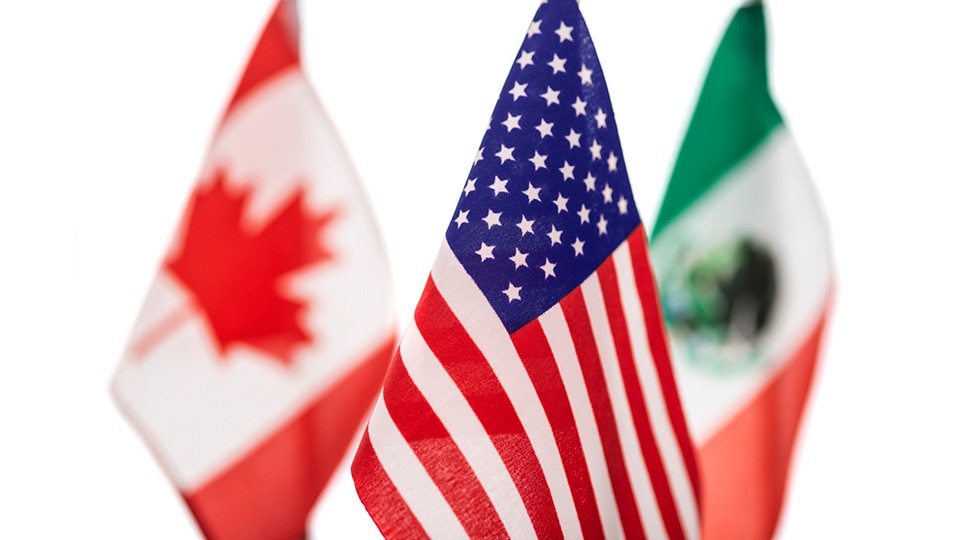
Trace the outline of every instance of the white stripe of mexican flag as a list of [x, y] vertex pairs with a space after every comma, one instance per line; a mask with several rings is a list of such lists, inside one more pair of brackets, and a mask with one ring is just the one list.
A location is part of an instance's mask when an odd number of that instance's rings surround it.
[[682, 401], [701, 464], [703, 483], [703, 538], [771, 538], [779, 516], [791, 451], [816, 362], [817, 348], [834, 281], [828, 231], [813, 188], [795, 144], [771, 98], [766, 74], [766, 44], [763, 8], [760, 3], [743, 6], [734, 17], [716, 52], [675, 166], [653, 234], [651, 251], [660, 284]]

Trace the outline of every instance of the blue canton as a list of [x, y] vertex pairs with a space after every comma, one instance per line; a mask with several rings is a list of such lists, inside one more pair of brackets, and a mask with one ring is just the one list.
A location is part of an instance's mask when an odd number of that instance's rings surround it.
[[539, 8], [505, 84], [445, 237], [463, 267], [478, 285], [510, 333], [538, 317], [583, 282], [617, 248], [640, 223], [629, 184], [606, 84], [589, 34], [575, 0], [551, 0]]

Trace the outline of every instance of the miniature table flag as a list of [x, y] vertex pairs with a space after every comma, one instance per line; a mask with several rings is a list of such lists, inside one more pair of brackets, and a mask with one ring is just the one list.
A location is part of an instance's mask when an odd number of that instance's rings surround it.
[[386, 538], [484, 538], [698, 538], [697, 468], [671, 370], [662, 318], [648, 258], [645, 232], [633, 198], [608, 92], [593, 44], [575, 0], [548, 0], [538, 9], [497, 103], [415, 313], [389, 371], [352, 468], [359, 497]]
[[358, 432], [376, 396], [397, 340], [386, 258], [356, 174], [333, 127], [300, 66], [298, 14], [293, 0], [280, 0], [265, 27], [216, 134], [189, 203], [135, 325], [111, 387], [117, 404], [144, 438], [188, 504], [205, 536], [218, 539], [292, 539], [304, 536], [309, 511]]
[[672, 340], [675, 368], [687, 418], [698, 453], [703, 491], [703, 537], [709, 540], [759, 540], [773, 537], [783, 500], [792, 449], [812, 379], [834, 281], [828, 231], [814, 190], [794, 141], [770, 95], [767, 77], [764, 11], [760, 2], [744, 6], [736, 13], [718, 47], [678, 156], [651, 239], [651, 252], [660, 284], [665, 316]]

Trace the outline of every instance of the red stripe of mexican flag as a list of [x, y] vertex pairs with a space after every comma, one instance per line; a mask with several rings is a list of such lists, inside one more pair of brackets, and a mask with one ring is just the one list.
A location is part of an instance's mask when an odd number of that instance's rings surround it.
[[781, 508], [793, 444], [810, 387], [833, 281], [829, 236], [814, 190], [796, 147], [769, 93], [766, 66], [766, 39], [762, 4], [756, 3], [742, 7], [733, 18], [715, 54], [681, 148], [652, 236], [651, 252], [658, 275], [682, 400], [701, 464], [703, 496], [703, 539], [769, 539], [774, 533]]

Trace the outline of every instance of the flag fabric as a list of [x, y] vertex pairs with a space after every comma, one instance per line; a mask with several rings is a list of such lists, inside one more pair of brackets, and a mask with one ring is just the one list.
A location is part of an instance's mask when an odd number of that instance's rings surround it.
[[353, 166], [300, 65], [298, 15], [293, 0], [280, 0], [266, 24], [216, 134], [181, 222], [145, 301], [111, 386], [116, 402], [143, 437], [188, 504], [205, 536], [218, 539], [290, 539], [304, 537], [308, 514], [334, 470], [357, 436], [376, 397], [398, 337], [383, 249]]
[[645, 233], [631, 191], [607, 87], [589, 33], [575, 0], [542, 1], [507, 78], [415, 313], [393, 361], [351, 469], [359, 497], [385, 537], [642, 538], [698, 538], [697, 469], [667, 354], [666, 337], [648, 258]]
[[797, 147], [769, 93], [766, 62], [766, 36], [763, 5], [756, 3], [744, 6], [735, 14], [718, 47], [676, 161], [651, 240], [651, 254], [657, 273], [682, 400], [699, 458], [703, 492], [703, 536], [708, 539], [768, 539], [774, 534], [784, 495], [792, 451], [813, 375], [834, 281], [828, 229]]

